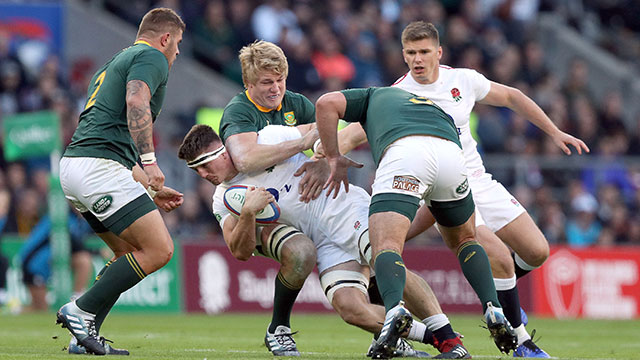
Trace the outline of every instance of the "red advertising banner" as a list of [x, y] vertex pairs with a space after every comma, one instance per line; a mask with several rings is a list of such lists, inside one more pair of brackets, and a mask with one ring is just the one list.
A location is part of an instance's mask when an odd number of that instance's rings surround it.
[[[279, 266], [277, 262], [257, 255], [244, 263], [234, 258], [221, 240], [210, 243], [183, 243], [182, 247], [185, 293], [184, 302], [186, 311], [214, 313], [225, 312], [260, 312], [271, 311], [273, 303], [274, 282]], [[445, 312], [457, 312], [480, 313], [481, 309], [479, 300], [462, 273], [456, 256], [445, 247], [407, 247], [403, 255], [407, 268], [419, 274], [429, 283], [439, 300]], [[307, 281], [297, 300], [294, 311], [320, 312], [331, 311], [331, 307], [326, 299], [321, 288], [317, 273], [314, 272]], [[518, 283], [524, 309], [528, 309], [528, 276]]]
[[548, 259], [540, 269], [532, 273], [532, 290], [535, 295], [534, 306], [536, 314], [561, 318], [607, 318], [626, 319], [637, 318], [640, 311], [640, 248], [595, 248], [579, 249], [563, 247], [553, 247]]
[[[271, 311], [273, 305], [274, 283], [280, 265], [276, 261], [260, 256], [254, 256], [246, 262], [235, 259], [231, 254], [221, 239], [211, 243], [183, 243], [182, 248], [185, 295], [184, 300], [185, 310], [189, 312], [204, 312], [212, 314], [223, 312], [262, 312]], [[298, 297], [293, 311], [315, 312], [328, 311], [332, 310], [322, 290], [317, 273], [315, 271], [306, 281], [304, 286]]]

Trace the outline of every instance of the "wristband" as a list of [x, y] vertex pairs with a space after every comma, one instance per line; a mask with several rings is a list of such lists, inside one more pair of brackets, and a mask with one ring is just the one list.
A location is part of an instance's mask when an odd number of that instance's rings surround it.
[[154, 165], [156, 164], [156, 157], [154, 152], [150, 152], [150, 153], [141, 154], [140, 156], [141, 162], [143, 166]]
[[321, 142], [321, 138], [317, 139], [314, 143], [312, 147], [313, 152], [316, 153], [317, 151], [317, 149]]
[[152, 186], [148, 186], [146, 189], [147, 193], [149, 194], [152, 199], [154, 199], [157, 193], [158, 192], [154, 190], [150, 187]]

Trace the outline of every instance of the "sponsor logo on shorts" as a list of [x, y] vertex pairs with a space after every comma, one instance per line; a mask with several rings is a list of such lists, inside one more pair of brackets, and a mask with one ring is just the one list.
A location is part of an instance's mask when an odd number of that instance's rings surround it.
[[220, 214], [216, 213], [214, 213], [214, 215], [217, 221], [220, 222], [222, 218]]
[[99, 214], [103, 212], [110, 207], [113, 202], [113, 199], [111, 195], [105, 195], [96, 201], [92, 206], [93, 211], [98, 214]]
[[361, 226], [361, 225], [360, 221], [356, 221], [354, 224], [354, 228], [355, 230], [359, 230]]
[[395, 264], [399, 266], [404, 267], [406, 270], [406, 268], [405, 264], [401, 261], [395, 261]]
[[512, 199], [510, 200], [514, 205], [519, 207], [520, 205], [518, 201], [514, 198], [510, 198]]
[[468, 184], [468, 179], [465, 179], [456, 189], [456, 193], [460, 194], [464, 194], [468, 189], [469, 185]]
[[292, 126], [296, 125], [296, 120], [295, 115], [293, 111], [289, 112], [284, 113], [284, 121], [286, 125]]
[[392, 188], [416, 193], [419, 193], [419, 180], [412, 176], [394, 176]]

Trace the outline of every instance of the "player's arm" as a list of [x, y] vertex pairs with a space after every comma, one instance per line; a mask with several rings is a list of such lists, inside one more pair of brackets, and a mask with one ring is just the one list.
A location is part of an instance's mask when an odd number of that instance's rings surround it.
[[271, 193], [262, 188], [257, 188], [249, 187], [246, 192], [244, 205], [241, 210], [240, 215], [237, 219], [230, 216], [224, 221], [222, 229], [224, 239], [229, 249], [234, 257], [242, 261], [246, 261], [251, 257], [256, 245], [256, 214], [263, 209], [271, 202], [276, 201]]
[[303, 137], [273, 145], [257, 144], [258, 133], [250, 132], [240, 133], [229, 136], [226, 140], [225, 145], [238, 171], [242, 173], [247, 173], [266, 169], [289, 158], [298, 153], [311, 148], [318, 137], [316, 131], [307, 131]]
[[560, 130], [534, 101], [523, 93], [518, 89], [494, 82], [491, 82], [491, 86], [487, 95], [479, 102], [484, 104], [507, 107], [527, 119], [551, 137], [556, 145], [560, 147], [565, 154], [570, 155], [571, 151], [568, 145], [571, 145], [576, 148], [578, 154], [582, 154], [582, 151], [590, 152], [590, 150], [583, 141], [575, 137]]
[[164, 176], [157, 164], [154, 151], [153, 140], [153, 120], [150, 107], [151, 92], [147, 84], [141, 80], [132, 80], [127, 83], [126, 90], [127, 120], [129, 131], [140, 155], [144, 167], [144, 171], [148, 178], [149, 185], [153, 190], [158, 191], [162, 189], [164, 182]]
[[435, 219], [426, 205], [422, 205], [418, 210], [414, 219], [411, 224], [408, 232], [405, 241], [411, 240], [411, 239], [425, 231], [436, 223]]
[[[339, 152], [344, 155], [348, 153], [363, 143], [367, 142], [366, 132], [365, 132], [360, 123], [351, 123], [338, 132], [338, 144]], [[319, 143], [315, 148], [314, 155], [318, 158], [324, 158], [324, 148], [322, 143]]]
[[337, 128], [339, 119], [344, 117], [346, 111], [347, 103], [346, 97], [340, 92], [331, 92], [321, 96], [316, 103], [316, 121], [318, 129], [324, 148], [325, 155], [329, 163], [331, 170], [331, 174], [328, 179], [323, 188], [330, 188], [327, 192], [327, 196], [333, 191], [334, 193], [333, 198], [337, 197], [342, 183], [345, 187], [345, 191], [348, 192], [349, 186], [347, 175], [348, 168], [352, 166], [357, 167], [364, 166], [347, 158], [340, 154], [338, 143]]

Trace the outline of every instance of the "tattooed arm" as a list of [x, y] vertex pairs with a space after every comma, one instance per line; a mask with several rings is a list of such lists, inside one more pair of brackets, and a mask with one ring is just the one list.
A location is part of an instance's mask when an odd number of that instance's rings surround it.
[[[146, 83], [140, 80], [132, 80], [127, 83], [126, 92], [127, 116], [128, 127], [134, 143], [140, 154], [148, 154], [154, 152], [153, 139], [153, 125], [150, 104], [151, 95], [150, 90]], [[155, 161], [153, 164], [144, 164], [144, 171], [148, 177], [150, 187], [154, 190], [158, 191], [162, 189], [164, 182], [164, 175]]]

